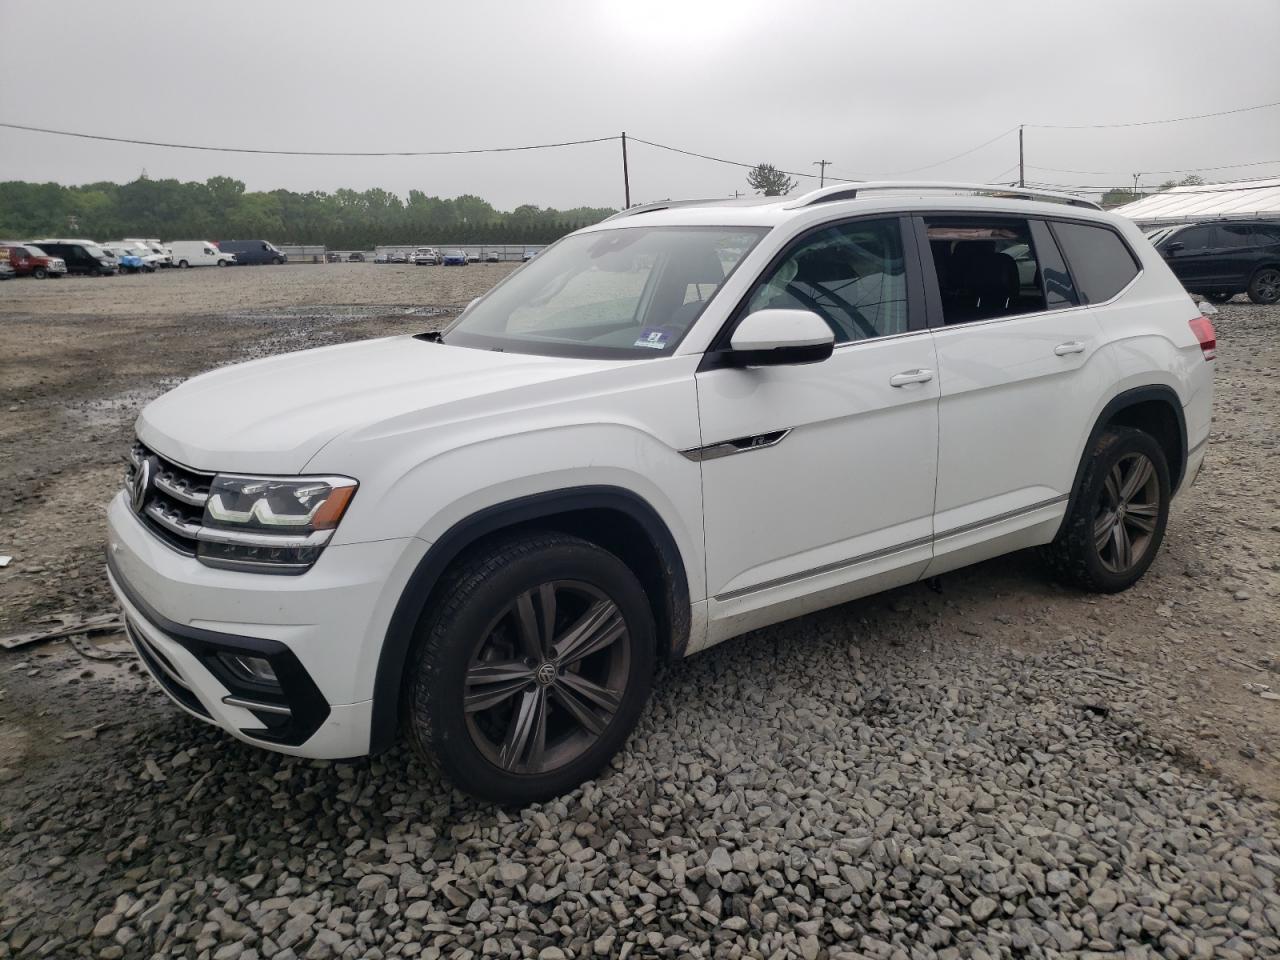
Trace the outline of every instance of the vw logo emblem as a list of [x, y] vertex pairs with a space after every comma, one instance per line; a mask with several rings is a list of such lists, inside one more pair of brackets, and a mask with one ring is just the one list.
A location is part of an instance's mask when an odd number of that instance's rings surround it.
[[535, 678], [540, 685], [549, 686], [555, 681], [557, 674], [557, 668], [555, 663], [551, 661], [544, 661], [538, 668], [535, 674]]
[[134, 512], [140, 514], [145, 506], [151, 483], [152, 462], [150, 458], [142, 458], [135, 472], [130, 485], [130, 503]]

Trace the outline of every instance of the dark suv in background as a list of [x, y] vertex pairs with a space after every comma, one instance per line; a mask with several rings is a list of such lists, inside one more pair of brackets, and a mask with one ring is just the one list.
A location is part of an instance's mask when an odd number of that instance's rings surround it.
[[1149, 239], [1188, 291], [1206, 296], [1211, 302], [1222, 303], [1239, 293], [1246, 293], [1254, 303], [1273, 304], [1280, 300], [1280, 220], [1276, 221], [1214, 222], [1162, 228], [1149, 232]]

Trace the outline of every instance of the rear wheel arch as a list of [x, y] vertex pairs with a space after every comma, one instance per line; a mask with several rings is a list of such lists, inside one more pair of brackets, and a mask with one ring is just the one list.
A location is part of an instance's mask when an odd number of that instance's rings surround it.
[[1182, 481], [1187, 461], [1188, 445], [1184, 411], [1177, 393], [1167, 385], [1155, 384], [1126, 390], [1113, 398], [1104, 406], [1084, 444], [1072, 486], [1067, 512], [1068, 517], [1079, 495], [1091, 452], [1102, 435], [1109, 427], [1122, 426], [1140, 430], [1156, 439], [1164, 452], [1169, 469], [1171, 492], [1176, 493]]
[[588, 486], [536, 494], [486, 508], [456, 523], [432, 544], [408, 580], [393, 613], [380, 651], [375, 677], [369, 752], [378, 753], [394, 744], [400, 717], [404, 680], [418, 627], [447, 571], [470, 552], [499, 537], [505, 537], [521, 530], [565, 532], [596, 544], [619, 557], [639, 578], [649, 599], [661, 645], [658, 655], [676, 659], [682, 656], [689, 640], [691, 608], [686, 568], [674, 538], [657, 511], [639, 495], [620, 487]]

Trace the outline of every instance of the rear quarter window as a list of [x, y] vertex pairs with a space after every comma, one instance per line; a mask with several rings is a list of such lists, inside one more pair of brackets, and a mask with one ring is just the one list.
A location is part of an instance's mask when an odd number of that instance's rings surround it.
[[1138, 275], [1140, 265], [1118, 234], [1109, 227], [1078, 222], [1054, 221], [1051, 226], [1074, 280], [1076, 289], [1086, 303], [1101, 303], [1114, 297]]

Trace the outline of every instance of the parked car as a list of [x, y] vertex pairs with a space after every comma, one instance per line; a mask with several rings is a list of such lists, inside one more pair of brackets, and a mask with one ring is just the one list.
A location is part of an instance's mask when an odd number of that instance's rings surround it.
[[1156, 231], [1152, 243], [1188, 291], [1205, 296], [1214, 303], [1223, 303], [1240, 293], [1247, 293], [1252, 302], [1271, 305], [1280, 301], [1280, 220], [1270, 221], [1257, 220], [1245, 222], [1224, 221], [1192, 224]]
[[442, 258], [442, 264], [445, 266], [455, 266], [459, 265], [466, 266], [468, 263], [467, 255], [460, 250], [453, 249], [445, 251]]
[[[1079, 588], [1112, 594], [1138, 582], [1158, 554], [1174, 494], [1193, 484], [1205, 457], [1211, 421], [1215, 331], [1133, 223], [1066, 195], [911, 185], [843, 184], [741, 207], [719, 201], [637, 207], [566, 237], [475, 301], [443, 332], [357, 342], [221, 368], [180, 385], [142, 410], [123, 490], [109, 506], [108, 573], [134, 645], [154, 678], [183, 709], [249, 743], [309, 758], [345, 758], [386, 750], [400, 732], [466, 792], [524, 804], [560, 794], [595, 774], [623, 744], [642, 712], [657, 662], [677, 659], [765, 625], [1035, 545], [1055, 574]], [[1026, 283], [1006, 250], [1026, 244], [1038, 268]]]
[[361, 252], [357, 251], [355, 252], [351, 252], [347, 257], [347, 262], [365, 262], [365, 255]]
[[409, 255], [403, 251], [395, 251], [389, 254], [389, 262], [395, 264], [405, 264], [409, 263]]
[[0, 281], [2, 281], [16, 278], [17, 274], [15, 269], [8, 260], [0, 258]]
[[227, 241], [219, 241], [215, 244], [223, 253], [234, 254], [236, 265], [261, 265], [268, 264], [281, 265], [287, 262], [287, 256], [269, 242], [262, 240], [231, 240]]
[[493, 263], [497, 263], [502, 261], [502, 255], [497, 251], [491, 250], [486, 253], [486, 262]]
[[139, 257], [143, 260], [146, 269], [150, 272], [164, 265], [164, 257], [154, 251], [150, 245], [140, 241], [121, 240], [111, 242], [103, 246], [113, 251], [126, 250], [129, 254]]
[[375, 255], [374, 262], [376, 264], [387, 264], [392, 262], [389, 254], [385, 253], [380, 253]]
[[116, 273], [117, 265], [114, 258], [93, 241], [69, 239], [46, 239], [32, 242], [49, 256], [59, 258], [64, 262], [67, 273], [103, 276], [109, 276]]
[[152, 264], [149, 264], [131, 248], [110, 245], [103, 247], [104, 251], [116, 260], [118, 270], [122, 273], [130, 273], [153, 272], [155, 268]]
[[467, 251], [465, 255], [467, 263], [474, 263], [479, 262], [479, 256], [476, 252]]
[[537, 255], [538, 251], [530, 248], [526, 248], [523, 253], [521, 258], [522, 262], [527, 262], [533, 259]]
[[325, 254], [325, 263], [339, 263], [343, 261], [341, 254], [335, 251], [327, 251]]
[[5, 260], [14, 269], [17, 276], [30, 276], [36, 279], [59, 278], [68, 271], [62, 258], [50, 256], [37, 246], [18, 244], [0, 244], [0, 259]]
[[158, 267], [169, 267], [173, 266], [172, 250], [157, 239], [125, 238], [124, 243], [144, 246], [159, 258]]
[[441, 261], [441, 257], [439, 253], [435, 248], [429, 247], [419, 247], [413, 253], [410, 259], [416, 265], [439, 265]]
[[236, 263], [236, 256], [229, 252], [221, 250], [211, 242], [202, 240], [181, 241], [175, 240], [170, 245], [175, 266], [181, 268], [211, 265], [226, 267]]

